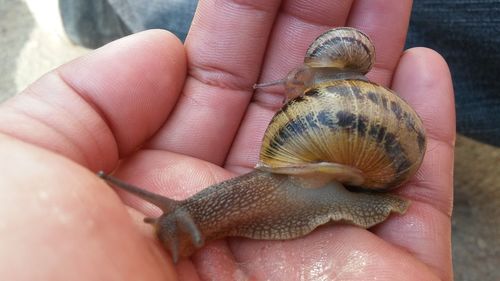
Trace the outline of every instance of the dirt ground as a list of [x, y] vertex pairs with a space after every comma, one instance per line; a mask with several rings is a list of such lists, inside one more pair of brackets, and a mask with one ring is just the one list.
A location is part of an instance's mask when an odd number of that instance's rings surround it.
[[[453, 252], [455, 280], [500, 280], [500, 149], [479, 143], [464, 137], [458, 136], [455, 157], [455, 204], [453, 218]], [[64, 34], [58, 14], [57, 0], [0, 0], [0, 60], [0, 102], [20, 91], [42, 74], [55, 67], [87, 52], [89, 50], [72, 45]]]

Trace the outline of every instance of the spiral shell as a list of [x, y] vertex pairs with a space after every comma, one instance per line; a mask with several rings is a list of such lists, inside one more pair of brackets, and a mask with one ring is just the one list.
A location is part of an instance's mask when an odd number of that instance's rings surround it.
[[292, 164], [328, 162], [354, 167], [362, 172], [364, 179], [362, 187], [375, 189], [392, 188], [398, 186], [416, 172], [422, 160], [425, 149], [425, 134], [422, 122], [410, 106], [392, 92], [376, 84], [358, 80], [337, 80], [317, 88], [310, 89], [303, 95], [288, 102], [273, 118], [265, 134], [260, 155], [259, 165], [276, 168]]
[[[329, 31], [320, 36], [312, 43], [307, 52], [304, 66], [290, 75], [286, 84], [288, 95], [300, 88], [300, 95], [295, 94], [273, 118], [265, 133], [257, 168], [270, 171], [277, 171], [281, 168], [296, 167], [312, 163], [330, 163], [360, 172], [362, 176], [360, 187], [371, 189], [391, 189], [403, 183], [416, 172], [422, 161], [426, 145], [424, 126], [415, 111], [392, 91], [369, 81], [363, 74], [369, 71], [374, 62], [374, 48], [369, 38], [363, 33], [351, 28], [338, 28]], [[295, 87], [298, 75], [305, 70], [311, 73], [300, 87]], [[339, 181], [349, 184], [340, 173]]]
[[371, 68], [375, 60], [375, 51], [374, 46], [369, 37], [360, 31], [353, 28], [345, 27], [341, 27], [332, 29], [320, 35], [309, 47], [306, 53], [304, 63], [311, 67], [331, 67], [366, 74]]

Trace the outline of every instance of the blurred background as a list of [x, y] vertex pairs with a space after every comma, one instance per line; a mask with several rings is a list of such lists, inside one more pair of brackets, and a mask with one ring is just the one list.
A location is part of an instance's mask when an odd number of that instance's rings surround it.
[[[455, 193], [452, 223], [453, 256], [455, 280], [500, 280], [500, 148], [485, 144], [460, 135], [456, 142], [455, 163]], [[91, 50], [72, 43], [64, 29], [58, 0], [0, 0], [0, 102], [19, 92], [46, 72], [70, 60], [86, 53]], [[118, 35], [124, 35], [135, 29], [118, 21], [114, 30], [104, 30], [98, 38], [87, 38], [77, 35], [82, 25], [70, 20], [77, 15], [70, 8], [65, 14], [66, 28], [73, 41], [89, 47], [95, 47], [112, 39]], [[117, 17], [106, 17], [103, 22], [98, 22], [85, 28], [89, 30], [108, 25], [109, 21], [117, 21]], [[72, 1], [61, 1], [61, 6], [66, 5]], [[180, 30], [181, 37], [185, 36], [185, 31]], [[105, 5], [99, 9], [109, 9]], [[86, 1], [76, 1], [82, 3]]]

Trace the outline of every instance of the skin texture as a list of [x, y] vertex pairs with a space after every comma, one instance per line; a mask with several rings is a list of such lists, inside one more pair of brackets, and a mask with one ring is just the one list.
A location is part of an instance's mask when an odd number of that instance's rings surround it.
[[[47, 74], [23, 92], [0, 107], [0, 170], [0, 274], [4, 280], [176, 280], [262, 280], [326, 279], [355, 280], [451, 280], [450, 221], [452, 206], [452, 161], [455, 136], [453, 96], [449, 72], [444, 60], [433, 51], [420, 48], [402, 52], [411, 3], [399, 0], [319, 1], [263, 1], [216, 1], [202, 1], [184, 48], [174, 37], [163, 31], [150, 31], [119, 40]], [[416, 176], [396, 193], [413, 201], [405, 216], [395, 216], [377, 227], [367, 230], [349, 226], [324, 227], [303, 238], [289, 241], [266, 242], [237, 238], [215, 241], [175, 267], [156, 239], [150, 226], [142, 223], [143, 216], [155, 217], [160, 213], [152, 206], [123, 193], [121, 199], [93, 173], [100, 169], [111, 171], [117, 167], [116, 175], [127, 181], [174, 199], [183, 199], [212, 184], [249, 170], [256, 162], [263, 132], [282, 99], [282, 94], [262, 89], [252, 96], [251, 86], [256, 82], [279, 79], [300, 62], [309, 43], [322, 32], [334, 25], [346, 25], [360, 28], [372, 38], [377, 49], [377, 61], [369, 76], [371, 80], [393, 88], [419, 113], [426, 128], [428, 142], [426, 155]]]

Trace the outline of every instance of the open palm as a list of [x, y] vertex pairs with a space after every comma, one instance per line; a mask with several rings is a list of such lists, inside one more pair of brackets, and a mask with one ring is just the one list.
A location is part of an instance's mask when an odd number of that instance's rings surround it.
[[[165, 31], [147, 31], [114, 42], [47, 74], [23, 92], [0, 107], [0, 215], [0, 271], [3, 280], [157, 280], [249, 280], [370, 280], [376, 277], [385, 280], [451, 280], [450, 221], [452, 201], [452, 165], [454, 137], [454, 110], [451, 81], [447, 66], [440, 56], [431, 50], [420, 48], [402, 52], [412, 2], [406, 0], [306, 1], [254, 1], [201, 1], [185, 46]], [[282, 94], [265, 90], [252, 94], [251, 86], [258, 81], [268, 81], [280, 78], [301, 62], [306, 48], [316, 36], [333, 26], [352, 26], [362, 30], [373, 39], [377, 52], [376, 66], [368, 75], [371, 80], [392, 88], [414, 107], [423, 120], [427, 130], [428, 146], [423, 165], [412, 181], [396, 191], [413, 202], [406, 215], [396, 216], [369, 231], [346, 225], [321, 227], [306, 237], [289, 241], [262, 241], [234, 238], [211, 242], [189, 259], [181, 260], [176, 267], [157, 241], [150, 226], [142, 223], [142, 216], [158, 214], [156, 208], [129, 195], [120, 193], [122, 199], [93, 173], [98, 170], [115, 171], [118, 177], [155, 192], [177, 199], [182, 199], [210, 185], [251, 169], [256, 162], [262, 136], [269, 121], [282, 102]]]

